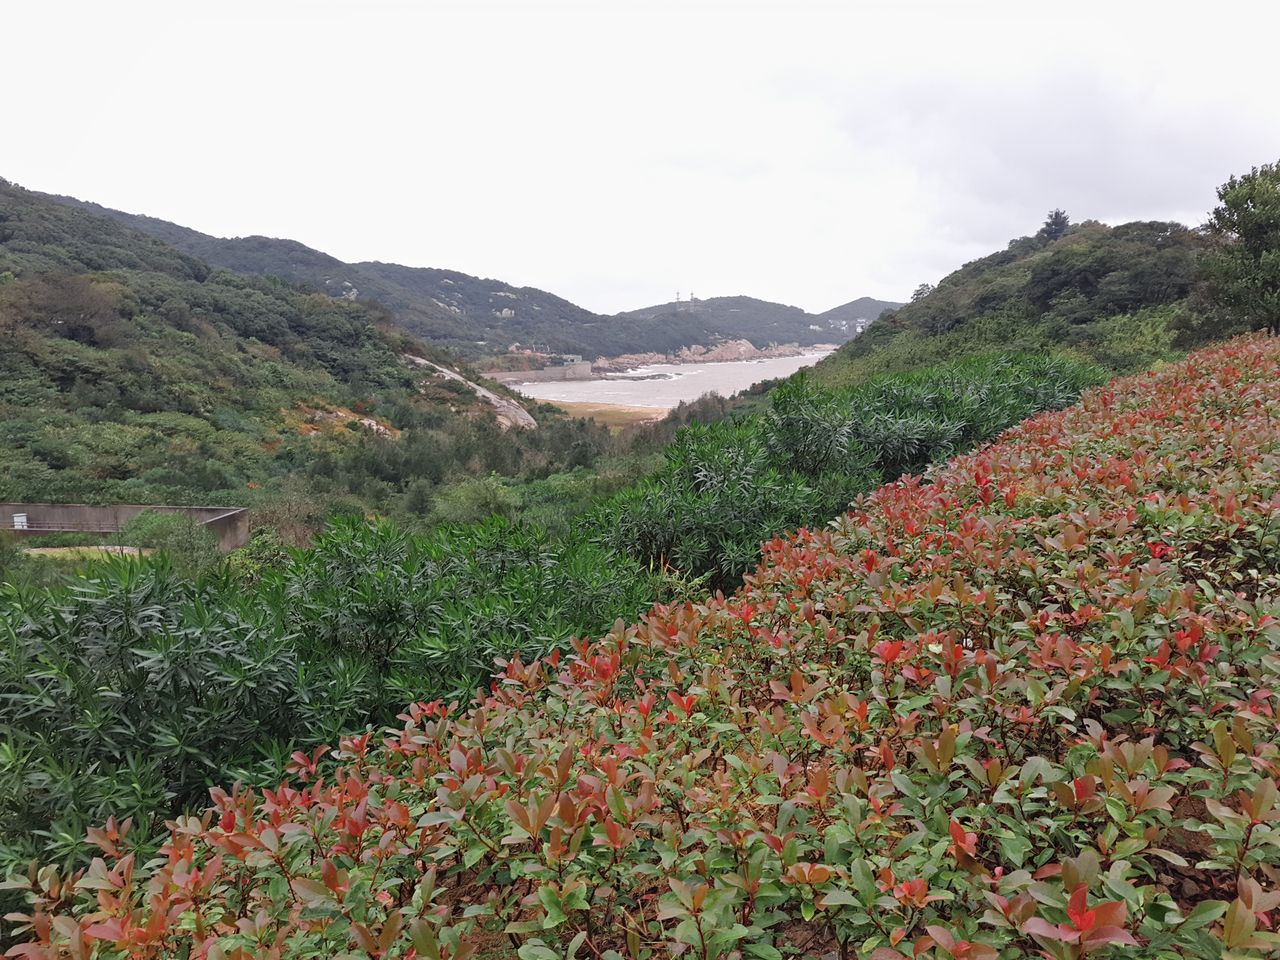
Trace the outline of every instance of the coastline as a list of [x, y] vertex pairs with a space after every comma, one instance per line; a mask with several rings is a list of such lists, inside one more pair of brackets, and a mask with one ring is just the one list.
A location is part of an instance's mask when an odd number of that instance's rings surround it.
[[555, 404], [586, 404], [616, 408], [639, 407], [666, 411], [707, 394], [729, 397], [763, 381], [781, 379], [818, 362], [828, 351], [814, 350], [777, 357], [718, 362], [706, 360], [681, 364], [656, 364], [627, 372], [600, 373], [587, 380], [564, 378], [546, 378], [511, 385], [513, 389], [527, 397]]
[[712, 347], [700, 345], [685, 347], [674, 353], [644, 352], [597, 358], [589, 363], [581, 362], [521, 371], [490, 370], [481, 372], [484, 377], [508, 385], [550, 381], [568, 382], [594, 380], [610, 374], [623, 373], [654, 365], [680, 365], [730, 363], [783, 358], [829, 353], [839, 348], [840, 344], [815, 344], [803, 346], [793, 343], [758, 348], [745, 339], [722, 342]]
[[829, 352], [838, 348], [839, 344], [816, 344], [804, 346], [793, 343], [758, 348], [745, 339], [727, 341], [712, 347], [700, 346], [686, 347], [674, 353], [663, 354], [654, 352], [627, 354], [612, 357], [598, 358], [592, 362], [593, 374], [624, 372], [658, 364], [676, 365], [733, 362], [803, 356], [812, 353]]

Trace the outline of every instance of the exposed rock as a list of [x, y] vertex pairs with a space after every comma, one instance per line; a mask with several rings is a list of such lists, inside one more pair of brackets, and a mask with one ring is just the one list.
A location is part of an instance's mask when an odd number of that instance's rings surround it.
[[494, 407], [497, 421], [503, 430], [518, 427], [524, 429], [537, 429], [537, 421], [521, 405], [490, 390], [466, 379], [459, 374], [424, 358], [411, 355], [403, 355], [406, 361], [417, 366], [430, 368], [447, 378], [455, 380], [468, 386], [481, 398]]
[[712, 346], [697, 345], [683, 348], [674, 354], [650, 353], [627, 354], [615, 357], [599, 358], [592, 362], [593, 372], [618, 372], [654, 364], [667, 364], [723, 362], [794, 356], [822, 349], [824, 345], [802, 346], [794, 343], [757, 348], [746, 338], [721, 342]]

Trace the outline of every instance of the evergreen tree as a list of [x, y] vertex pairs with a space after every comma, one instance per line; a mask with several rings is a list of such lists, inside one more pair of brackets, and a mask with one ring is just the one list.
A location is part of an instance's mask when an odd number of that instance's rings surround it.
[[1206, 229], [1220, 242], [1205, 260], [1205, 272], [1211, 296], [1225, 309], [1248, 322], [1256, 329], [1264, 328], [1274, 335], [1280, 335], [1280, 164], [1266, 164], [1240, 177], [1233, 176], [1216, 191], [1220, 204], [1214, 211]]
[[1046, 219], [1037, 236], [1047, 241], [1052, 241], [1062, 237], [1070, 226], [1070, 221], [1066, 212], [1060, 209], [1054, 209], [1047, 215]]

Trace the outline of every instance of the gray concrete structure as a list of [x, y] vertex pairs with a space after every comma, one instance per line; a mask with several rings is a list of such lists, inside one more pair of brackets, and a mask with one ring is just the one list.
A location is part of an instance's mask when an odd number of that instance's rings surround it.
[[242, 507], [196, 507], [161, 505], [104, 505], [17, 503], [0, 503], [0, 530], [22, 537], [31, 537], [63, 532], [118, 533], [127, 522], [146, 511], [187, 514], [216, 535], [220, 552], [228, 552], [244, 545], [249, 537], [248, 510]]
[[495, 381], [506, 383], [520, 383], [554, 381], [587, 380], [593, 377], [592, 362], [580, 360], [528, 371], [507, 371], [489, 372], [484, 375]]

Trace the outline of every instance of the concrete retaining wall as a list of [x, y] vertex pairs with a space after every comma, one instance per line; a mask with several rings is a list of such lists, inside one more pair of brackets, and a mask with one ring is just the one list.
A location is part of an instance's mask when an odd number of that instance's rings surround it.
[[591, 361], [583, 361], [576, 363], [565, 364], [529, 371], [501, 371], [484, 374], [488, 378], [499, 382], [510, 383], [580, 380], [591, 379], [593, 375]]
[[[111, 505], [0, 503], [0, 530], [19, 536], [30, 537], [62, 532], [117, 533], [129, 521], [145, 511], [187, 514], [217, 535], [219, 551], [226, 552], [244, 545], [249, 537], [248, 509], [240, 507], [193, 507], [162, 505]], [[26, 519], [15, 522], [15, 516], [22, 516]]]

